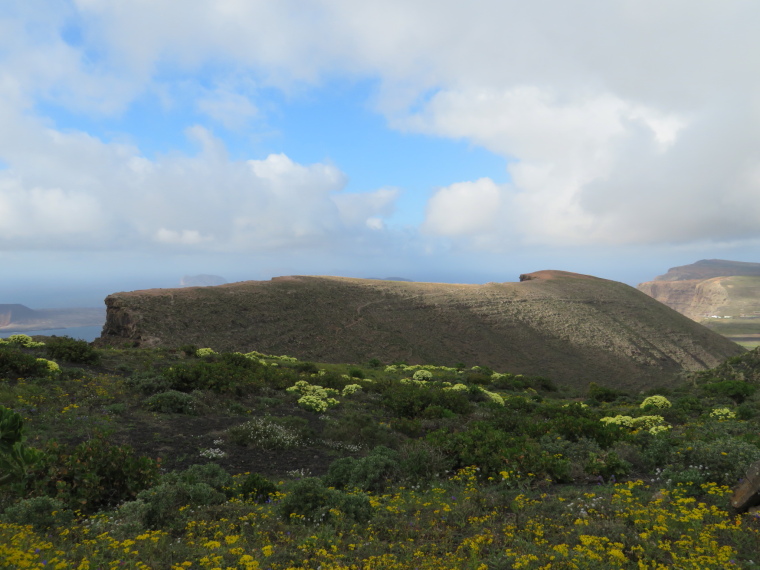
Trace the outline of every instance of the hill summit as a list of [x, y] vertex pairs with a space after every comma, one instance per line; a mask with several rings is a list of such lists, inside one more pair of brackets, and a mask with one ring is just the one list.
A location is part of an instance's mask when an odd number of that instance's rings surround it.
[[293, 355], [303, 360], [327, 362], [365, 362], [373, 358], [391, 362], [481, 365], [506, 372], [548, 376], [559, 382], [585, 386], [589, 382], [634, 389], [669, 380], [677, 371], [713, 367], [728, 357], [742, 352], [742, 348], [622, 283], [560, 271], [541, 271], [521, 276], [521, 282], [472, 285], [389, 281], [335, 277], [294, 276], [192, 289], [159, 289], [111, 294], [106, 298], [107, 318], [99, 343], [178, 347], [187, 343], [219, 350]]

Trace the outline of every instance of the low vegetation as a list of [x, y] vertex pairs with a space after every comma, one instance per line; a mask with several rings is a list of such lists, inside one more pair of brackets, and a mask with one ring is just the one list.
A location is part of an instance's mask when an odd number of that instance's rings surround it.
[[63, 337], [34, 339], [22, 335], [0, 343], [0, 568], [334, 569], [679, 568], [759, 567], [760, 521], [752, 514], [730, 510], [730, 490], [760, 456], [760, 349], [728, 360], [713, 370], [685, 375], [669, 387], [631, 393], [591, 384], [582, 390], [558, 386], [549, 378], [518, 375], [463, 363], [453, 367], [396, 363], [323, 364], [258, 353], [221, 353], [187, 345], [179, 349], [98, 348]]

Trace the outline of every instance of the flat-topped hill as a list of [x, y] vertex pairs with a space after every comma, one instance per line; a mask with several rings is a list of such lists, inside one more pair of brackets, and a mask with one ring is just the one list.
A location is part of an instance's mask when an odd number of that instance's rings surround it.
[[760, 263], [739, 262], [722, 260], [702, 260], [690, 265], [671, 268], [667, 273], [637, 286], [639, 290], [690, 318], [748, 347], [757, 346], [760, 342]]
[[740, 276], [760, 276], [760, 263], [743, 262], [727, 260], [712, 259], [710, 260], [701, 260], [692, 264], [670, 268], [667, 273], [656, 277], [653, 281], [667, 281], [702, 280], [717, 277]]
[[521, 282], [474, 285], [384, 281], [351, 278], [294, 276], [208, 287], [148, 290], [113, 294], [106, 298], [107, 318], [99, 343], [178, 347], [187, 343], [223, 351], [252, 351], [293, 355], [300, 359], [327, 362], [366, 362], [373, 357], [388, 362], [484, 365], [499, 371], [548, 376], [560, 382], [585, 386], [590, 380], [607, 386], [642, 387], [670, 379], [675, 372], [715, 366], [725, 358], [742, 352], [742, 348], [622, 283], [558, 271], [543, 271], [521, 276]]

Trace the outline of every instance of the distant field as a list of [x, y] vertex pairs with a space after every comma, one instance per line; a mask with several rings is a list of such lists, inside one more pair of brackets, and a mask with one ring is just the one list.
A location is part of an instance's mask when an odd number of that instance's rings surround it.
[[702, 321], [703, 325], [748, 349], [752, 349], [760, 345], [760, 318], [755, 317], [749, 318], [738, 318], [724, 319], [720, 320], [716, 319], [706, 319]]

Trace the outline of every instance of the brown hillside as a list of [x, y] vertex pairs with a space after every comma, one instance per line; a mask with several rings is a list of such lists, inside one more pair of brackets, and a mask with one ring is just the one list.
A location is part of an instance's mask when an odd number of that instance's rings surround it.
[[328, 362], [364, 362], [376, 356], [385, 362], [485, 365], [500, 371], [545, 375], [562, 382], [585, 386], [590, 381], [632, 389], [668, 380], [674, 372], [712, 367], [727, 357], [743, 352], [738, 346], [624, 284], [570, 273], [544, 271], [521, 276], [522, 282], [469, 285], [384, 281], [331, 277], [279, 277], [267, 282], [244, 282], [212, 287], [152, 290], [113, 294], [106, 298], [107, 318], [100, 341], [105, 344], [134, 343], [139, 345], [177, 347], [187, 343], [223, 351], [252, 351], [292, 355], [304, 360]]

